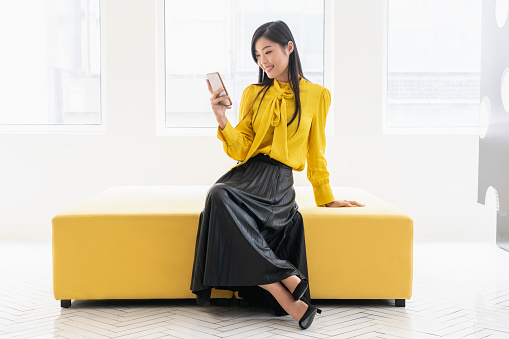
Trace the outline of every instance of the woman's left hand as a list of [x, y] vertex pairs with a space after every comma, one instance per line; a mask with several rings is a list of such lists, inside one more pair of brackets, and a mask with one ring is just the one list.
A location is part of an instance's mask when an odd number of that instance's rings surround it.
[[340, 201], [334, 201], [321, 206], [328, 207], [355, 207], [355, 206], [359, 207], [363, 207], [366, 205], [355, 201], [342, 200]]

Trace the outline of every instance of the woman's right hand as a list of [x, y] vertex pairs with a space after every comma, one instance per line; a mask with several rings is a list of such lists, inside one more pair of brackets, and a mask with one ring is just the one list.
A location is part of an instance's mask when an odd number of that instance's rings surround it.
[[232, 102], [232, 101], [228, 95], [219, 96], [220, 93], [224, 91], [224, 87], [219, 89], [214, 92], [212, 88], [208, 79], [206, 79], [208, 86], [209, 91], [212, 96], [210, 100], [212, 109], [221, 130], [225, 128], [227, 121], [226, 115], [225, 113], [227, 109], [231, 109], [231, 106], [223, 105], [219, 103], [221, 101], [227, 98]]

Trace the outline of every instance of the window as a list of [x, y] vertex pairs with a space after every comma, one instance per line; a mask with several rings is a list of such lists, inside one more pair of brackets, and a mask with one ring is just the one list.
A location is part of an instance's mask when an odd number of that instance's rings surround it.
[[24, 126], [75, 125], [102, 125], [101, 106], [100, 25], [100, 9], [99, 0], [50, 0], [46, 1], [32, 0], [0, 2], [0, 39], [3, 47], [0, 56], [0, 92], [2, 96], [0, 103], [0, 124], [2, 128], [11, 127], [18, 131]]
[[478, 133], [480, 96], [481, 0], [416, 0], [412, 1], [400, 0], [388, 0], [387, 53], [387, 68], [386, 109], [384, 120], [386, 131], [408, 130], [461, 131], [468, 133]]
[[[276, 20], [282, 20], [288, 24], [296, 40], [305, 76], [314, 83], [324, 84], [324, 0], [262, 0], [255, 2], [248, 0], [222, 0], [218, 1], [196, 0], [193, 1], [162, 1], [159, 5], [158, 12], [164, 11], [164, 19], [159, 15], [159, 20], [164, 20], [164, 57], [159, 63], [158, 76], [165, 75], [164, 79], [160, 79], [158, 88], [164, 88], [164, 96], [159, 89], [158, 106], [158, 135], [165, 134], [164, 130], [178, 130], [184, 134], [193, 133], [203, 134], [196, 130], [208, 130], [215, 133], [217, 123], [210, 109], [209, 94], [205, 80], [205, 74], [212, 72], [220, 72], [230, 95], [234, 101], [232, 109], [226, 112], [232, 125], [236, 125], [238, 117], [237, 109], [243, 90], [249, 85], [257, 82], [258, 67], [251, 58], [250, 47], [252, 35], [258, 26], [266, 22]], [[158, 38], [159, 45], [163, 37]], [[162, 54], [160, 47], [158, 55]]]

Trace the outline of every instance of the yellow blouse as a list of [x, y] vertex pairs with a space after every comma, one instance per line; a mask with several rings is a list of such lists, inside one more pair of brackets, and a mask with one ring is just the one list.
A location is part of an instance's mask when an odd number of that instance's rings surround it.
[[262, 86], [250, 85], [244, 90], [239, 109], [239, 123], [234, 129], [229, 122], [222, 131], [219, 127], [217, 136], [223, 143], [225, 153], [233, 159], [241, 162], [237, 166], [242, 164], [260, 152], [291, 167], [297, 171], [303, 171], [307, 157], [307, 176], [313, 187], [316, 205], [322, 205], [335, 200], [329, 183], [329, 174], [324, 153], [326, 145], [325, 130], [326, 118], [331, 101], [330, 91], [324, 87], [301, 78], [300, 83], [300, 96], [302, 111], [300, 125], [297, 131], [298, 117], [287, 127], [295, 111], [295, 98], [290, 84], [275, 80], [260, 105], [263, 91], [253, 104], [256, 94], [261, 90]]

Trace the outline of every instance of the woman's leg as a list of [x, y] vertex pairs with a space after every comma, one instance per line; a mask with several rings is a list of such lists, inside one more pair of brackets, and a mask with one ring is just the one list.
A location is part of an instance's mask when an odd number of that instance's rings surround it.
[[307, 304], [301, 300], [295, 301], [290, 293], [280, 282], [258, 286], [268, 291], [274, 297], [284, 310], [298, 322], [299, 322], [308, 308]]
[[302, 281], [301, 280], [298, 276], [294, 275], [282, 280], [281, 283], [283, 283], [290, 292], [293, 293], [298, 284]]

